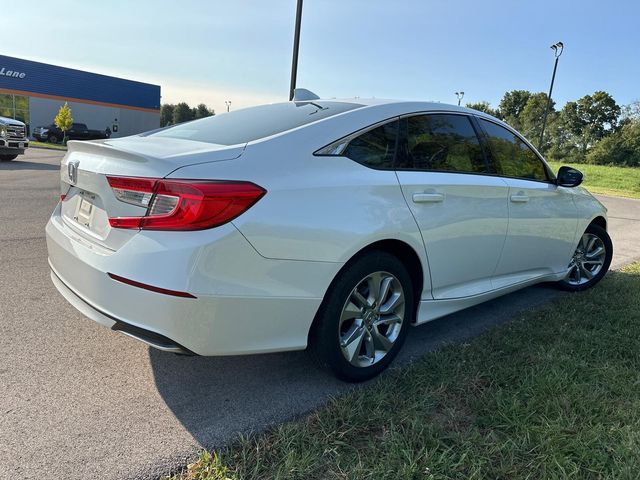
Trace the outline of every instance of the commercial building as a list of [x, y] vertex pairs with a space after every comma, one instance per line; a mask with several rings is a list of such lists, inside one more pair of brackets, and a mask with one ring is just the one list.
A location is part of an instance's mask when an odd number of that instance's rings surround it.
[[113, 137], [121, 137], [159, 128], [160, 124], [160, 86], [21, 59], [0, 55], [0, 116], [18, 119], [27, 124], [30, 133], [37, 126], [51, 125], [60, 107], [67, 101], [71, 109], [74, 122], [86, 124], [90, 129], [104, 130], [109, 127]]

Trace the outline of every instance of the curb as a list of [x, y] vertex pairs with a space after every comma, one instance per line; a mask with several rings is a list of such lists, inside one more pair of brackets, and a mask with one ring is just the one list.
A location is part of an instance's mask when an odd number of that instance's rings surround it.
[[29, 145], [29, 149], [33, 148], [34, 149], [41, 149], [57, 151], [62, 152], [66, 152], [67, 150], [67, 148], [59, 148], [44, 146], [35, 146]]

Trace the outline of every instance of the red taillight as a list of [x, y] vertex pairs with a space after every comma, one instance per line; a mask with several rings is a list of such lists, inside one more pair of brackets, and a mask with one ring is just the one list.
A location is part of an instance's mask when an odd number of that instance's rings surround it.
[[108, 181], [116, 197], [121, 201], [147, 208], [146, 216], [109, 218], [110, 225], [115, 228], [121, 228], [155, 230], [198, 230], [216, 227], [232, 220], [255, 204], [267, 191], [251, 182], [231, 181], [175, 180], [120, 177], [108, 176]]

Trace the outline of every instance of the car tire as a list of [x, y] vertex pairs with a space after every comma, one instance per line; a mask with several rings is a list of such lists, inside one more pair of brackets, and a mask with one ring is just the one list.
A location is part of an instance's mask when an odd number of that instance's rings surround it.
[[358, 257], [346, 265], [331, 284], [315, 318], [310, 334], [309, 350], [319, 363], [330, 370], [340, 379], [352, 382], [365, 381], [379, 374], [391, 363], [404, 343], [409, 327], [413, 323], [416, 310], [413, 282], [407, 269], [399, 259], [385, 251], [370, 251]]
[[57, 136], [53, 134], [52, 134], [47, 137], [47, 141], [50, 143], [52, 143], [57, 144], [59, 140]]
[[569, 271], [566, 278], [556, 284], [562, 289], [574, 292], [583, 291], [593, 286], [601, 280], [609, 269], [613, 253], [613, 245], [610, 237], [605, 229], [600, 226], [592, 223], [586, 230], [582, 236], [568, 266]]
[[17, 155], [0, 155], [0, 161], [11, 161], [17, 158], [19, 156]]

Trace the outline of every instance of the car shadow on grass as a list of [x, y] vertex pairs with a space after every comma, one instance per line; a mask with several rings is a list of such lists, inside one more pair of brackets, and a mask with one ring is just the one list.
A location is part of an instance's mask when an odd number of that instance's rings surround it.
[[[339, 381], [328, 373], [316, 367], [306, 352], [299, 352], [229, 357], [191, 357], [165, 353], [151, 348], [149, 354], [158, 391], [175, 416], [203, 448], [210, 449], [217, 448], [237, 438], [239, 434], [254, 433], [305, 414], [320, 406], [331, 397], [345, 392], [354, 386]], [[447, 344], [464, 342], [498, 325], [518, 318], [519, 313], [542, 305], [564, 294], [546, 284], [528, 288], [411, 329], [400, 354], [394, 363], [393, 368], [403, 367], [427, 353], [438, 349]]]

